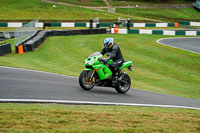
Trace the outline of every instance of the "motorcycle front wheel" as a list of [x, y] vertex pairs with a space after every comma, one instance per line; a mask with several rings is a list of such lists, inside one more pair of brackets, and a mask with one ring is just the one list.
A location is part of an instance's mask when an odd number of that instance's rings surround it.
[[94, 76], [90, 77], [88, 77], [90, 71], [83, 70], [80, 75], [79, 78], [79, 83], [80, 85], [83, 89], [88, 91], [92, 89], [95, 85], [95, 77]]
[[118, 84], [115, 88], [118, 93], [122, 93], [123, 94], [127, 92], [130, 88], [131, 84], [131, 80], [128, 74], [123, 74], [123, 76], [121, 80], [117, 82], [119, 83]]

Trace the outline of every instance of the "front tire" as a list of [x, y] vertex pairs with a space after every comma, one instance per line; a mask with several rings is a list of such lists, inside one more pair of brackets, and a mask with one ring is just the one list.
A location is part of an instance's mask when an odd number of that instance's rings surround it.
[[88, 78], [88, 74], [90, 71], [83, 70], [80, 75], [79, 78], [79, 83], [81, 87], [85, 90], [89, 91], [90, 90], [94, 87], [95, 83], [95, 77], [94, 76], [90, 79]]
[[123, 74], [123, 76], [121, 80], [122, 81], [118, 81], [118, 84], [115, 88], [118, 93], [120, 93], [125, 94], [130, 88], [131, 84], [131, 80], [128, 74]]

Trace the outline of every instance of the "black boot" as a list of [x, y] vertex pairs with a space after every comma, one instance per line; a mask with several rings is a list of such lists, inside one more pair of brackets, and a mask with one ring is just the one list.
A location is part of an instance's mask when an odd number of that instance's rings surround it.
[[122, 73], [120, 68], [118, 67], [120, 66], [116, 66], [116, 71], [118, 74], [118, 76]]

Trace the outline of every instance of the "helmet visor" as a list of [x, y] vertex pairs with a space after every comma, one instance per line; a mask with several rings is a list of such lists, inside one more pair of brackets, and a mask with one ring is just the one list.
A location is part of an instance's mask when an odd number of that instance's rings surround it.
[[107, 48], [108, 48], [108, 44], [104, 44], [104, 47]]

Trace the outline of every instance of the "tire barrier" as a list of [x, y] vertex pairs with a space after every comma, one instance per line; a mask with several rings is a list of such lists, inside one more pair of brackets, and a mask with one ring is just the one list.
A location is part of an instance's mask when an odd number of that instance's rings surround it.
[[[16, 53], [20, 53], [22, 50], [23, 52], [27, 50], [27, 47], [24, 47], [25, 45], [25, 43], [29, 42], [31, 40], [36, 37], [39, 33], [41, 31], [36, 31], [33, 35], [27, 38], [21, 42], [16, 46], [15, 47]], [[23, 50], [19, 49], [19, 46], [20, 48], [22, 44], [23, 48]]]
[[89, 29], [75, 30], [71, 30], [71, 34], [69, 35], [83, 35], [96, 34], [106, 34], [107, 32], [105, 28], [103, 29]]
[[71, 35], [71, 31], [69, 30], [52, 30], [54, 31], [49, 31], [47, 32], [47, 36], [67, 36]]
[[36, 49], [36, 48], [42, 44], [47, 37], [47, 32], [49, 31], [39, 31], [36, 36], [32, 37], [29, 41], [27, 41], [23, 44], [24, 52], [32, 51]]
[[14, 38], [14, 32], [9, 32], [11, 31], [7, 32], [0, 32], [0, 40], [4, 40], [12, 38]]
[[192, 36], [200, 36], [200, 31], [194, 31], [178, 30], [153, 30], [137, 29], [131, 29], [129, 30], [125, 29], [121, 29], [115, 30], [115, 28], [111, 28], [111, 33], [114, 34], [150, 34], [165, 35], [173, 35], [173, 36], [177, 35]]
[[[81, 30], [63, 30], [43, 31], [39, 31], [36, 36], [33, 37], [29, 40], [24, 43], [23, 42], [23, 46], [24, 52], [26, 52], [33, 51], [45, 41], [47, 37], [54, 36], [62, 36], [77, 35], [81, 35], [98, 34], [106, 34], [106, 29], [85, 29]], [[18, 51], [18, 47], [16, 47], [16, 51]]]
[[6, 44], [0, 45], [0, 56], [2, 56], [6, 54], [8, 54], [12, 52], [11, 49], [11, 44], [9, 43], [10, 44]]

